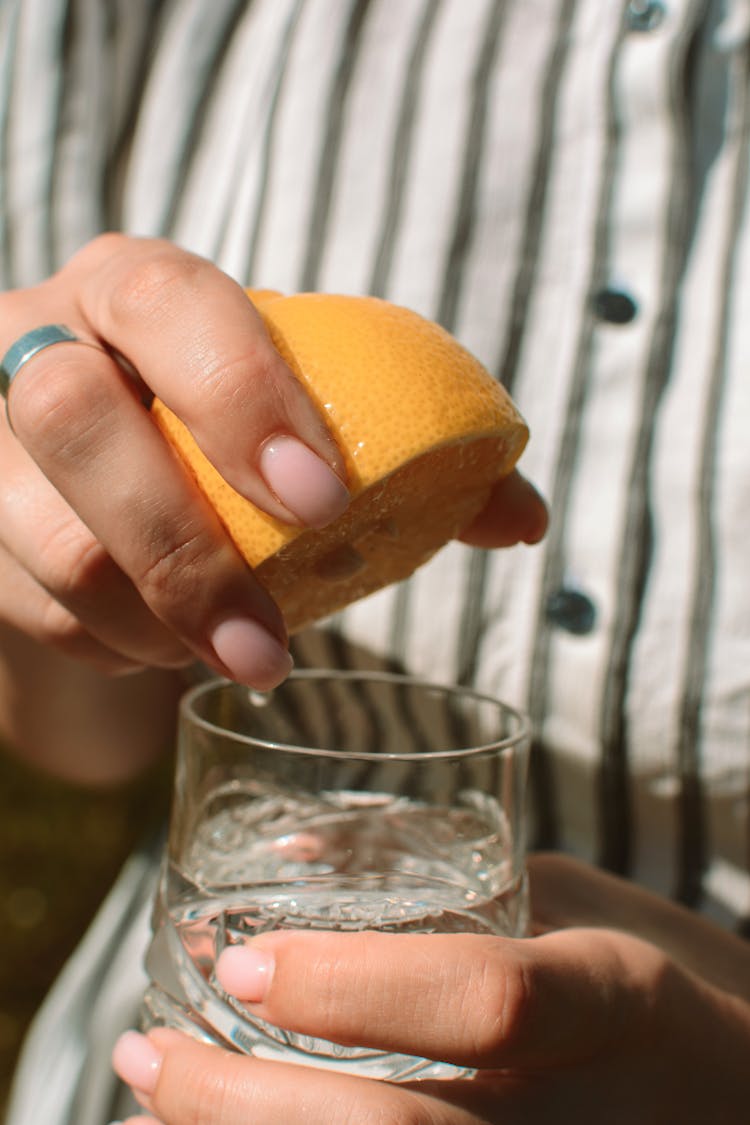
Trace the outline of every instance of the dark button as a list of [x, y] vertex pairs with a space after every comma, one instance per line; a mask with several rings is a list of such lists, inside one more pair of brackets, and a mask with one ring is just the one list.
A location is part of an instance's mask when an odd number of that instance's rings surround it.
[[660, 0], [631, 0], [626, 11], [626, 25], [629, 30], [637, 32], [646, 32], [654, 30], [662, 24], [666, 14], [666, 5]]
[[595, 315], [603, 321], [621, 325], [631, 322], [637, 315], [638, 307], [632, 296], [624, 291], [612, 288], [605, 288], [593, 295], [592, 306]]
[[596, 620], [596, 609], [591, 599], [581, 591], [570, 587], [562, 587], [548, 597], [546, 604], [546, 614], [548, 621], [572, 634], [582, 636], [588, 634], [593, 630]]

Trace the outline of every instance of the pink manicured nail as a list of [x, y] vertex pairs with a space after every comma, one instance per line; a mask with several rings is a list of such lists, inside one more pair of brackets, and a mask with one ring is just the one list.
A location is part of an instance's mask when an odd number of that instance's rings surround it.
[[157, 1119], [150, 1117], [145, 1117], [140, 1115], [136, 1117], [129, 1117], [126, 1121], [122, 1122], [119, 1121], [111, 1122], [110, 1125], [163, 1125]]
[[239, 617], [226, 619], [215, 627], [211, 636], [211, 642], [216, 654], [236, 681], [263, 691], [276, 687], [289, 675], [293, 666], [293, 661], [288, 651], [268, 630], [252, 619]]
[[157, 1119], [140, 1115], [136, 1117], [130, 1117], [124, 1121], [114, 1121], [109, 1124], [111, 1125], [160, 1125]]
[[145, 1036], [133, 1031], [127, 1031], [119, 1038], [114, 1048], [112, 1058], [113, 1067], [120, 1078], [135, 1090], [148, 1096], [155, 1091], [162, 1062], [163, 1056]]
[[343, 513], [350, 500], [347, 488], [333, 470], [309, 448], [292, 436], [280, 435], [268, 441], [262, 449], [260, 459], [260, 470], [267, 484], [284, 506], [306, 525], [315, 528], [325, 527]]
[[274, 969], [274, 958], [268, 953], [249, 945], [233, 945], [224, 949], [216, 963], [216, 976], [224, 990], [238, 999], [250, 1003], [259, 1003], [263, 1001], [269, 989]]

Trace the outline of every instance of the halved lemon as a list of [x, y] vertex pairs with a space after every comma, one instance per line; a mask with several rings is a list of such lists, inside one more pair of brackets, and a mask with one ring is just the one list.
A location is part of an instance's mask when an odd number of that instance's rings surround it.
[[262, 316], [273, 343], [321, 410], [346, 459], [352, 501], [345, 513], [322, 531], [289, 526], [259, 510], [227, 484], [201, 451], [183, 423], [158, 399], [152, 405], [154, 417], [215, 509], [237, 547], [281, 609], [291, 634], [377, 589], [408, 577], [443, 545], [466, 528], [483, 507], [493, 484], [512, 470], [528, 439], [528, 429], [505, 390], [465, 348], [440, 326], [407, 309], [376, 298], [309, 293], [287, 296], [266, 289], [247, 292]]

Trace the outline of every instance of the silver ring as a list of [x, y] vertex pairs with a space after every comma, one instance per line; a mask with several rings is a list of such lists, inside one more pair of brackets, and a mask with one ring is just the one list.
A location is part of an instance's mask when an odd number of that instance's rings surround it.
[[23, 335], [10, 346], [0, 363], [0, 394], [6, 399], [11, 382], [25, 364], [35, 355], [48, 347], [65, 342], [82, 342], [66, 325], [42, 325], [31, 330]]

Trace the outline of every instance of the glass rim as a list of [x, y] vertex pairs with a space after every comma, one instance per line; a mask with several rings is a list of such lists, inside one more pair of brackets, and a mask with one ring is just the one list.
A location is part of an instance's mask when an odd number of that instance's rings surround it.
[[[221, 677], [210, 677], [184, 692], [179, 704], [179, 718], [206, 732], [224, 737], [230, 736], [238, 743], [308, 757], [336, 758], [345, 757], [352, 760], [375, 762], [392, 761], [423, 761], [457, 759], [519, 750], [530, 740], [531, 726], [528, 716], [510, 704], [491, 695], [466, 686], [438, 682], [407, 674], [378, 671], [295, 668], [280, 686], [266, 693]], [[362, 681], [414, 687], [446, 695], [461, 696], [482, 704], [488, 704], [511, 718], [518, 727], [514, 732], [476, 746], [402, 753], [394, 752], [351, 751], [292, 744], [284, 741], [267, 739], [232, 731], [198, 714], [195, 708], [195, 701], [219, 688], [242, 690], [259, 697], [268, 696], [269, 700], [290, 681]]]

